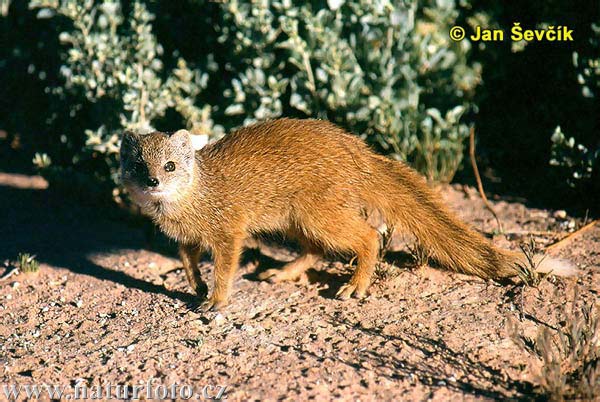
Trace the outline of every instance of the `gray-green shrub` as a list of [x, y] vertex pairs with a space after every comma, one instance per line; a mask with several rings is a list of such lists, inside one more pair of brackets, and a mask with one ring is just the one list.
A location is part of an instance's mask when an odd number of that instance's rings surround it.
[[[190, 130], [218, 137], [226, 130], [252, 121], [284, 115], [327, 118], [349, 129], [394, 158], [406, 160], [432, 180], [449, 181], [461, 163], [464, 138], [468, 135], [468, 127], [460, 117], [473, 106], [469, 100], [480, 79], [480, 67], [467, 63], [470, 41], [452, 42], [447, 33], [459, 15], [454, 0], [407, 0], [399, 1], [333, 0], [295, 5], [290, 0], [233, 1], [213, 3], [196, 0], [198, 14], [209, 5], [220, 12], [211, 23], [217, 28], [202, 33], [203, 37], [188, 40], [209, 40], [219, 46], [214, 54], [195, 54], [192, 60], [165, 53], [154, 32], [156, 20], [150, 9], [161, 1], [77, 0], [30, 0], [29, 5], [39, 17], [54, 22], [60, 42], [62, 84], [47, 87], [71, 120], [61, 124], [60, 144], [36, 155], [34, 163], [60, 181], [68, 177], [71, 185], [77, 176], [85, 183], [85, 175], [92, 175], [114, 189], [117, 182], [117, 153], [121, 134], [125, 129], [150, 130], [173, 110]], [[56, 153], [63, 155], [61, 165], [53, 160]], [[165, 69], [167, 58], [175, 68]], [[60, 119], [55, 111], [48, 119]], [[197, 65], [211, 66], [201, 72]]]
[[[91, 126], [85, 130], [85, 146], [72, 154], [72, 164], [76, 166], [84, 159], [100, 159], [107, 165], [112, 181], [117, 184], [117, 157], [120, 141], [120, 135], [124, 130], [149, 131], [156, 119], [163, 117], [169, 107], [174, 109], [182, 116], [191, 132], [218, 134], [223, 130], [212, 122], [210, 105], [204, 104], [199, 105], [200, 95], [206, 84], [209, 75], [198, 70], [190, 69], [183, 58], [179, 58], [177, 66], [164, 77], [162, 57], [163, 50], [152, 31], [152, 21], [155, 17], [147, 9], [143, 2], [135, 1], [129, 15], [123, 15], [120, 0], [107, 0], [100, 2], [89, 0], [30, 0], [30, 8], [39, 9], [38, 18], [64, 17], [70, 21], [71, 28], [60, 33], [59, 37], [63, 47], [63, 63], [60, 72], [65, 81], [63, 86], [49, 89], [59, 95], [69, 92], [71, 102], [65, 106], [73, 117], [84, 103], [102, 105], [106, 114], [100, 125]], [[41, 168], [50, 168], [52, 163], [50, 156], [38, 153], [33, 161]], [[107, 111], [105, 104], [110, 105]]]
[[[588, 183], [597, 172], [600, 162], [600, 146], [595, 149], [590, 149], [584, 145], [577, 142], [574, 137], [567, 137], [558, 125], [551, 137], [552, 145], [552, 156], [550, 162], [551, 165], [556, 166], [568, 172], [568, 176], [567, 180], [570, 186], [575, 187], [582, 186]], [[579, 70], [578, 77], [578, 81], [581, 85], [582, 89], [582, 96], [589, 98], [599, 97], [600, 93], [600, 56], [594, 57], [582, 57], [575, 52], [573, 59], [575, 67]], [[596, 35], [590, 39], [596, 50], [600, 51], [600, 20], [599, 23], [592, 25], [592, 29]], [[594, 185], [598, 186], [598, 182]]]
[[460, 117], [470, 106], [468, 99], [480, 79], [479, 67], [467, 64], [466, 57], [471, 45], [468, 40], [453, 43], [447, 34], [459, 15], [454, 1], [400, 1], [332, 0], [298, 5], [288, 0], [255, 2], [244, 0], [223, 1], [226, 22], [221, 29], [221, 41], [230, 42], [240, 69], [228, 93], [231, 101], [224, 114], [232, 116], [241, 115], [246, 122], [281, 116], [287, 110], [304, 115], [330, 119], [361, 135], [397, 159], [407, 160], [430, 179], [449, 181], [459, 166], [462, 157], [463, 141], [469, 130]]

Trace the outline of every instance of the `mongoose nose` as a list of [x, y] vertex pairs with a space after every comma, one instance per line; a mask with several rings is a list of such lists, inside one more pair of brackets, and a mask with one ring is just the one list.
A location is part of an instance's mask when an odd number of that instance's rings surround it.
[[159, 182], [158, 178], [152, 177], [148, 178], [148, 179], [146, 184], [150, 187], [154, 187], [158, 186]]

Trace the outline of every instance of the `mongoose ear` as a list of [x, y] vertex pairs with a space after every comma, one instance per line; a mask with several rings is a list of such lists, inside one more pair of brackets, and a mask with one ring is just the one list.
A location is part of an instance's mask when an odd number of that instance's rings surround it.
[[190, 133], [186, 129], [182, 129], [177, 131], [170, 135], [170, 140], [173, 145], [179, 148], [184, 149], [188, 148], [192, 150], [192, 142]]

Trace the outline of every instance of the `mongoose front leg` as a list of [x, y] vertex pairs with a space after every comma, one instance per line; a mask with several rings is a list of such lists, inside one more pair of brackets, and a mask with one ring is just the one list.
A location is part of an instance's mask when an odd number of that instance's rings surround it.
[[213, 310], [218, 310], [227, 305], [230, 294], [235, 273], [238, 267], [243, 241], [243, 237], [234, 238], [221, 242], [218, 248], [213, 249], [214, 262], [215, 266], [214, 271], [214, 288], [211, 296], [202, 309], [205, 311]]
[[198, 262], [201, 249], [199, 246], [180, 244], [179, 247], [179, 253], [190, 287], [195, 291], [199, 298], [204, 299], [208, 296], [208, 285], [202, 280], [200, 272], [198, 268]]

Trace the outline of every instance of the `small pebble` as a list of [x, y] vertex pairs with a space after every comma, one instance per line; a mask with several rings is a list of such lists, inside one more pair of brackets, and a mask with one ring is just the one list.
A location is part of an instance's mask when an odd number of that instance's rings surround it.
[[214, 318], [215, 323], [220, 324], [222, 324], [226, 320], [222, 313], [217, 313]]
[[554, 218], [563, 220], [566, 219], [567, 215], [567, 214], [565, 210], [558, 210], [554, 212], [553, 216]]

